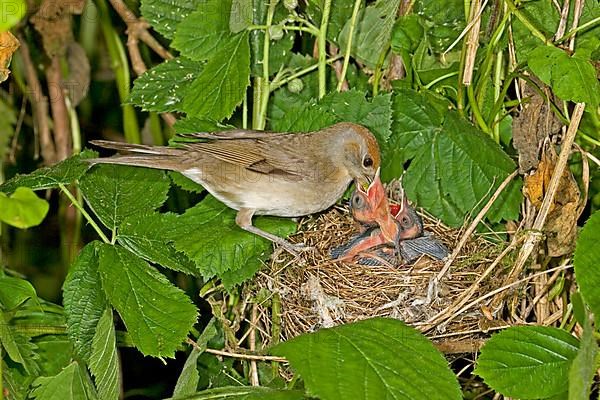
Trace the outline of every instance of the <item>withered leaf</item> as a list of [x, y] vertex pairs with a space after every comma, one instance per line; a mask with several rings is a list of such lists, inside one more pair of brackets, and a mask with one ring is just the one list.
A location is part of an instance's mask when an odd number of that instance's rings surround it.
[[10, 72], [9, 67], [12, 57], [12, 56], [19, 46], [19, 42], [14, 35], [12, 35], [9, 31], [5, 31], [0, 33], [0, 83], [8, 79]]

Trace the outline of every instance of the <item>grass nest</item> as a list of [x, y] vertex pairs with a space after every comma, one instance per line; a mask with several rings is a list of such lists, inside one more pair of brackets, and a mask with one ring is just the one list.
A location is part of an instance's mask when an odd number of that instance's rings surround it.
[[[494, 322], [477, 306], [457, 315], [455, 311], [468, 301], [481, 297], [502, 285], [506, 273], [499, 256], [506, 244], [490, 241], [479, 235], [470, 236], [452, 262], [452, 268], [438, 281], [445, 262], [424, 256], [412, 264], [394, 265], [384, 260], [376, 265], [364, 265], [356, 261], [346, 262], [335, 261], [329, 256], [331, 249], [344, 244], [360, 230], [360, 225], [354, 221], [347, 206], [337, 206], [321, 214], [304, 218], [300, 221], [297, 233], [290, 238], [290, 242], [305, 243], [315, 249], [301, 253], [299, 258], [282, 251], [276, 251], [268, 264], [257, 277], [254, 286], [259, 299], [258, 316], [263, 345], [271, 343], [273, 335], [278, 335], [280, 340], [286, 340], [307, 332], [373, 317], [388, 317], [398, 319], [421, 330], [448, 353], [461, 353], [475, 351], [483, 338], [489, 336], [489, 331], [507, 325]], [[451, 229], [430, 215], [420, 211], [426, 231], [430, 232], [452, 252], [463, 235], [463, 229]], [[387, 188], [391, 204], [399, 201], [394, 195], [398, 191]], [[488, 268], [495, 262], [500, 265], [492, 269]]]

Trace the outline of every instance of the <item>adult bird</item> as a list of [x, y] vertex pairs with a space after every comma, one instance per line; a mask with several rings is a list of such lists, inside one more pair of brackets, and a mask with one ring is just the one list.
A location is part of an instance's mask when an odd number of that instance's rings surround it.
[[107, 158], [98, 158], [87, 160], [93, 164], [119, 164], [177, 171], [205, 188], [209, 193], [232, 209], [237, 210], [236, 223], [242, 229], [268, 239], [294, 254], [304, 246], [294, 245], [284, 239], [251, 225], [253, 215], [267, 215], [285, 217], [297, 217], [319, 212], [332, 206], [343, 194], [353, 179], [358, 187], [366, 187], [371, 183], [380, 165], [379, 146], [373, 134], [364, 126], [344, 122], [316, 131], [305, 133], [283, 133], [243, 130], [234, 130], [211, 133], [195, 133], [182, 135], [199, 141], [182, 143], [177, 147], [151, 146], [99, 140], [91, 141], [94, 145], [115, 150], [122, 154]]

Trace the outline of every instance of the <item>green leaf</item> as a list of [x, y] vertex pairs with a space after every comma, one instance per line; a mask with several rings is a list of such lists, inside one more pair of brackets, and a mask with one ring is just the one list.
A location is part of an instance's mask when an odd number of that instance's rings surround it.
[[402, 54], [402, 52], [406, 52], [413, 54], [417, 49], [423, 39], [424, 33], [424, 29], [420, 22], [420, 16], [412, 14], [405, 16], [401, 16], [397, 19], [393, 28], [391, 43], [392, 50], [398, 54]]
[[204, 191], [204, 188], [199, 184], [186, 177], [180, 173], [173, 171], [169, 171], [168, 174], [171, 179], [172, 183], [177, 186], [186, 191], [193, 193], [200, 193]]
[[99, 396], [102, 400], [118, 400], [120, 391], [120, 370], [118, 357], [116, 347], [116, 339], [114, 326], [112, 309], [107, 308], [98, 322], [96, 334], [94, 336], [92, 344], [92, 352], [90, 356], [89, 367], [94, 377]]
[[142, 15], [156, 30], [167, 38], [172, 38], [180, 22], [196, 9], [198, 1], [192, 0], [141, 0], [140, 10]]
[[146, 111], [166, 112], [175, 111], [182, 111], [182, 105], [183, 99], [188, 90], [190, 83], [196, 79], [203, 69], [203, 63], [192, 61], [183, 57], [179, 57], [162, 63], [146, 72], [134, 81], [134, 85], [128, 100], [129, 103], [137, 105]]
[[99, 271], [103, 288], [110, 302], [119, 313], [125, 324], [133, 342], [144, 355], [173, 357], [175, 349], [184, 339], [197, 319], [197, 310], [185, 293], [168, 281], [165, 276], [161, 274], [145, 262], [127, 250], [117, 246], [102, 244], [100, 248], [100, 260]]
[[[567, 332], [559, 328], [536, 326], [516, 326], [507, 329], [495, 335], [485, 344], [477, 361], [476, 374], [482, 377], [487, 385], [505, 396], [527, 399], [547, 398], [566, 392], [569, 369], [577, 353], [578, 340]], [[545, 382], [541, 386], [538, 382]]]
[[[426, 37], [432, 52], [438, 54], [445, 51], [459, 35], [465, 27], [464, 2], [461, 0], [416, 0], [414, 6], [413, 13], [423, 18], [424, 22], [423, 24], [426, 29]], [[461, 42], [459, 40], [459, 47]]]
[[25, 365], [25, 360], [19, 349], [15, 340], [13, 330], [9, 323], [10, 317], [3, 313], [0, 316], [0, 342], [2, 347], [13, 361]]
[[302, 391], [294, 390], [280, 390], [263, 387], [241, 386], [233, 386], [229, 387], [222, 387], [199, 392], [193, 395], [185, 397], [175, 397], [171, 400], [210, 400], [217, 399], [246, 400], [302, 400], [307, 399], [304, 395]]
[[[382, 54], [389, 47], [391, 35], [395, 20], [397, 11], [400, 4], [400, 0], [377, 0], [374, 4], [370, 5], [360, 12], [359, 19], [354, 32], [354, 36], [352, 44], [351, 53], [355, 58], [369, 67], [374, 68], [377, 64]], [[351, 21], [349, 18], [340, 34], [339, 39], [341, 49], [345, 49], [347, 45], [349, 30]]]
[[210, 118], [218, 121], [230, 117], [235, 109], [241, 102], [249, 84], [250, 62], [250, 51], [248, 41], [248, 34], [244, 32], [234, 36], [232, 40], [215, 51], [214, 55], [207, 63], [204, 69], [191, 84], [184, 98], [183, 109], [189, 116], [203, 118]]
[[594, 330], [589, 317], [586, 313], [580, 347], [574, 360], [569, 372], [569, 400], [585, 400], [590, 399], [590, 391], [596, 371], [596, 357], [598, 353], [598, 345], [594, 335]]
[[87, 373], [83, 367], [75, 361], [56, 375], [51, 377], [39, 377], [32, 385], [37, 387], [31, 392], [31, 396], [38, 400], [93, 400], [98, 399], [93, 386]]
[[298, 104], [293, 106], [287, 110], [282, 119], [273, 119], [270, 121], [272, 130], [282, 132], [309, 132], [318, 130], [335, 124], [336, 120], [335, 116], [312, 102], [305, 104]]
[[199, 2], [197, 10], [187, 16], [178, 26], [171, 45], [182, 53], [181, 54], [193, 60], [200, 61], [219, 58], [218, 54], [222, 54], [220, 49], [229, 47], [232, 43], [237, 42], [240, 35], [233, 34], [230, 30], [229, 24], [231, 7], [231, 0], [205, 0]]
[[79, 357], [88, 363], [92, 350], [92, 344], [98, 323], [108, 303], [102, 289], [100, 277], [98, 271], [100, 242], [95, 241], [87, 244], [81, 251], [71, 267], [63, 286], [63, 301], [67, 318], [67, 332], [74, 345], [75, 351]]
[[[544, 1], [530, 1], [521, 3], [520, 11], [526, 19], [548, 39], [552, 39], [558, 26], [560, 18], [559, 12], [552, 2]], [[532, 55], [532, 51], [545, 45], [540, 39], [532, 34], [530, 30], [517, 18], [512, 18], [512, 23], [514, 42], [519, 44], [515, 48], [518, 62], [528, 62]]]
[[229, 23], [230, 30], [234, 33], [238, 33], [248, 28], [253, 22], [253, 0], [232, 0], [231, 10], [230, 14]]
[[[332, 0], [331, 5], [329, 21], [327, 33], [327, 38], [332, 41], [339, 44], [339, 36], [346, 23], [351, 19], [352, 11], [353, 13], [354, 0]], [[321, 22], [324, 0], [312, 0], [307, 2], [306, 11], [314, 23], [319, 26]]]
[[[398, 176], [402, 170], [402, 166], [407, 159], [413, 159], [403, 180], [409, 198], [451, 226], [460, 226], [464, 221], [464, 217], [470, 213], [475, 214], [485, 205], [486, 201], [505, 178], [516, 169], [515, 164], [501, 148], [486, 135], [453, 111], [446, 111], [444, 116], [436, 107], [431, 105], [428, 98], [414, 91], [405, 89], [398, 91], [394, 99], [394, 134], [384, 150], [383, 176], [387, 179], [392, 176]], [[487, 218], [494, 222], [504, 219], [508, 220], [517, 218], [521, 201], [520, 185], [515, 180], [503, 192], [487, 214]]]
[[[207, 279], [217, 276], [223, 278], [223, 283], [228, 290], [252, 277], [261, 267], [261, 259], [265, 258], [270, 254], [271, 244], [268, 240], [247, 232], [238, 227], [235, 223], [236, 212], [223, 204], [211, 196], [207, 196], [204, 200], [188, 210], [178, 218], [176, 223], [172, 224], [169, 232], [165, 232], [165, 238], [173, 241], [175, 248], [183, 252], [195, 262], [203, 277]], [[295, 229], [295, 224], [292, 220], [272, 217], [260, 217], [255, 219], [255, 225], [264, 230], [280, 235], [286, 235], [292, 233]], [[222, 276], [226, 271], [232, 271], [228, 276]]]
[[440, 399], [462, 399], [461, 392], [455, 377], [441, 353], [435, 349], [432, 343], [416, 330], [397, 320], [380, 318], [376, 318], [327, 329], [322, 329], [314, 333], [302, 335], [276, 346], [271, 350], [274, 354], [286, 357], [294, 369], [300, 373], [307, 389], [307, 394], [324, 400], [335, 399], [383, 399], [387, 398]]
[[600, 102], [600, 83], [597, 78], [594, 66], [586, 59], [580, 58], [576, 55], [571, 57], [564, 51], [553, 46], [540, 46], [531, 52], [528, 63], [531, 70], [545, 83], [551, 86], [556, 95], [562, 99], [577, 102], [585, 102], [594, 110]]
[[117, 238], [120, 244], [134, 253], [150, 262], [156, 263], [167, 268], [194, 276], [199, 276], [199, 272], [194, 263], [181, 252], [179, 252], [169, 243], [165, 241], [164, 232], [169, 230], [169, 226], [177, 223], [177, 215], [169, 213], [165, 214], [153, 213], [147, 214], [139, 214], [126, 218], [121, 224]]
[[597, 288], [600, 287], [600, 271], [597, 266], [600, 265], [600, 246], [598, 246], [600, 239], [600, 211], [596, 211], [587, 221], [577, 240], [574, 258], [575, 277], [580, 288], [581, 294], [593, 313], [596, 317], [596, 324], [600, 319], [600, 293]]
[[197, 365], [198, 357], [205, 351], [208, 341], [218, 334], [217, 330], [215, 326], [215, 319], [212, 318], [196, 342], [197, 346], [193, 347], [185, 363], [181, 373], [177, 381], [173, 394], [173, 398], [191, 395], [196, 392], [199, 380], [199, 375]]
[[0, 192], [8, 193], [12, 193], [19, 187], [28, 187], [34, 190], [41, 190], [57, 188], [59, 184], [67, 185], [79, 179], [85, 172], [89, 168], [89, 164], [83, 160], [97, 157], [99, 153], [89, 150], [84, 151], [65, 160], [53, 166], [41, 168], [27, 175], [17, 175], [0, 186]]
[[49, 205], [47, 201], [38, 197], [31, 188], [23, 187], [18, 187], [13, 194], [9, 196], [4, 193], [0, 192], [0, 221], [21, 229], [32, 227], [40, 224], [45, 217], [49, 209]]
[[21, 19], [26, 14], [27, 8], [26, 4], [24, 0], [13, 0], [9, 1], [2, 1], [0, 4], [1, 9], [0, 10], [1, 14], [0, 23], [0, 33], [8, 30], [17, 24]]
[[73, 346], [67, 335], [53, 335], [43, 334], [40, 336], [36, 336], [32, 340], [36, 353], [39, 357], [40, 376], [49, 376], [56, 375], [72, 361], [74, 353], [73, 350]]
[[39, 304], [35, 289], [27, 280], [8, 276], [0, 276], [0, 309], [9, 310], [13, 310], [25, 303], [28, 299], [32, 299]]
[[168, 177], [163, 171], [146, 168], [104, 164], [96, 166], [81, 179], [80, 186], [84, 196], [91, 208], [105, 226], [114, 231], [125, 218], [134, 214], [151, 211], [159, 207], [165, 202], [170, 185]]
[[[296, 40], [296, 31], [284, 31], [284, 35], [280, 40], [270, 40], [269, 59], [269, 67], [271, 74], [275, 73], [290, 66], [289, 61], [292, 54], [291, 50]], [[264, 46], [264, 30], [259, 29], [250, 31], [251, 55], [251, 75], [261, 77], [263, 76], [263, 63], [262, 65]], [[250, 3], [254, 3], [256, 7], [253, 11], [253, 23], [256, 25], [265, 25], [268, 3], [261, 0], [251, 0]], [[274, 26], [285, 24], [290, 12], [283, 6], [282, 1], [276, 6], [272, 24]]]

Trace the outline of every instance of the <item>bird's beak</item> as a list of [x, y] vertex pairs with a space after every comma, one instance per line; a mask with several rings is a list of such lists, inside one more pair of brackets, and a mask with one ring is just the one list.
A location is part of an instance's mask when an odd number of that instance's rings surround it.
[[378, 168], [375, 174], [376, 175], [372, 177], [368, 175], [363, 175], [359, 178], [355, 179], [355, 183], [356, 187], [362, 191], [363, 193], [367, 193], [372, 186], [378, 181], [380, 181], [380, 168]]

